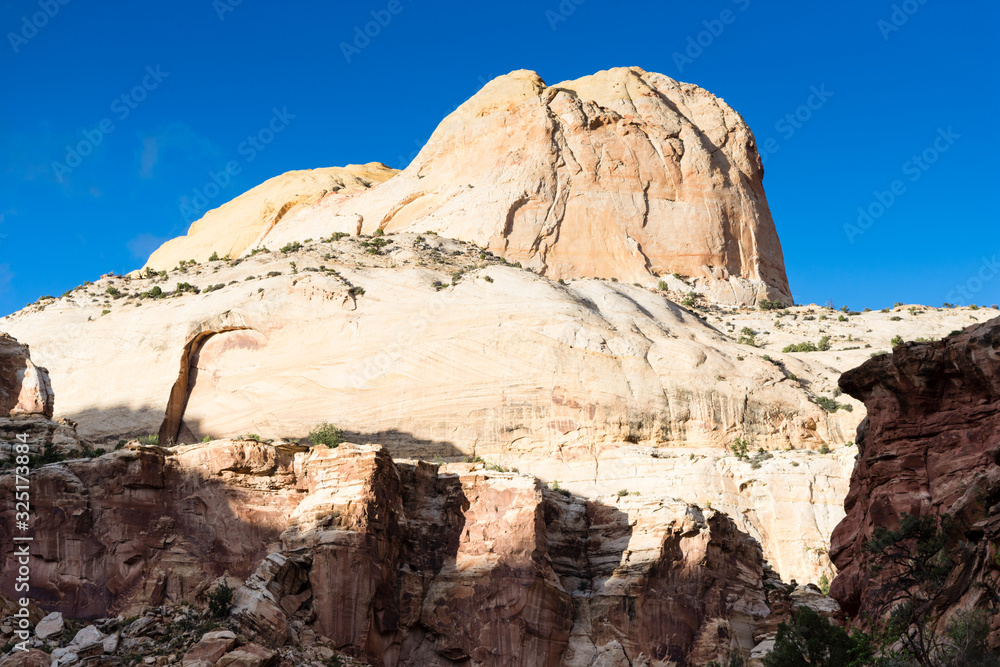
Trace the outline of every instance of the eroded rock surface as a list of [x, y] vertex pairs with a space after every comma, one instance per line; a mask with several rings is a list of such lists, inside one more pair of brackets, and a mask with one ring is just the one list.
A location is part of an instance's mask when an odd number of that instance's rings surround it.
[[[954, 517], [947, 548], [958, 563], [949, 576], [938, 604], [941, 632], [954, 611], [990, 607], [989, 590], [1000, 581], [999, 548], [1000, 528], [1000, 319], [995, 320], [934, 343], [910, 343], [896, 348], [891, 356], [878, 357], [841, 377], [842, 388], [867, 404], [868, 416], [858, 432], [859, 457], [845, 504], [847, 515], [833, 533], [831, 557], [840, 571], [830, 591], [854, 617], [871, 611], [878, 588], [892, 572], [872, 573], [873, 554], [863, 548], [878, 525], [897, 530], [903, 515]], [[992, 615], [993, 647], [1000, 646], [1000, 616]]]
[[28, 346], [20, 343], [9, 335], [0, 333], [0, 416], [14, 416], [39, 415], [52, 418], [54, 398], [46, 369], [35, 366], [31, 361]]
[[219, 207], [210, 211], [193, 223], [187, 234], [166, 242], [150, 256], [144, 268], [159, 270], [174, 268], [180, 261], [206, 261], [215, 253], [220, 257], [237, 257], [280, 222], [282, 218], [299, 207], [313, 203], [329, 193], [347, 193], [361, 191], [391, 178], [397, 171], [379, 163], [293, 171], [274, 177]]
[[316, 235], [316, 229], [352, 233], [434, 231], [444, 236], [472, 242], [552, 278], [601, 277], [644, 282], [672, 272], [703, 279], [714, 299], [729, 303], [753, 303], [762, 298], [791, 303], [781, 249], [762, 186], [763, 170], [752, 133], [741, 116], [722, 100], [696, 86], [630, 66], [548, 86], [535, 72], [520, 70], [495, 79], [443, 121], [410, 166], [390, 180], [366, 193], [329, 197], [291, 213], [257, 242], [272, 249]]
[[[221, 441], [168, 449], [137, 446], [97, 458], [49, 465], [38, 469], [33, 478], [40, 497], [51, 499], [37, 511], [54, 520], [36, 525], [31, 593], [48, 609], [60, 609], [72, 617], [102, 617], [111, 611], [199, 600], [216, 575], [228, 574], [247, 581], [237, 592], [232, 614], [245, 636], [268, 651], [312, 632], [327, 638], [333, 647], [380, 665], [449, 665], [457, 661], [485, 665], [587, 665], [622, 659], [632, 664], [702, 663], [750, 651], [774, 620], [764, 585], [765, 565], [759, 545], [723, 514], [671, 499], [618, 495], [589, 500], [548, 488], [530, 476], [486, 469], [481, 463], [395, 462], [380, 446], [343, 445], [336, 449]], [[207, 638], [203, 653], [221, 656], [234, 647], [220, 635]], [[9, 542], [4, 540], [2, 591], [10, 588]], [[12, 517], [4, 512], [0, 529], [6, 537]]]

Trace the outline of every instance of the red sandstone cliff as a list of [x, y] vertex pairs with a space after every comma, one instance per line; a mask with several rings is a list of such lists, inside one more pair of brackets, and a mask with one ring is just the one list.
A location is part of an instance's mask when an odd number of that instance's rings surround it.
[[[842, 390], [865, 402], [869, 415], [858, 429], [859, 456], [845, 503], [847, 515], [832, 535], [831, 558], [840, 571], [830, 591], [850, 615], [861, 618], [876, 607], [876, 594], [890, 572], [871, 574], [874, 555], [863, 548], [878, 526], [898, 530], [902, 515], [952, 517], [956, 522], [948, 532], [947, 555], [955, 564], [933, 603], [939, 633], [955, 611], [989, 607], [992, 589], [1000, 578], [1000, 318], [939, 341], [928, 343], [908, 343], [895, 349], [892, 355], [878, 356], [840, 378]], [[993, 611], [991, 645], [1000, 646], [1000, 615]]]

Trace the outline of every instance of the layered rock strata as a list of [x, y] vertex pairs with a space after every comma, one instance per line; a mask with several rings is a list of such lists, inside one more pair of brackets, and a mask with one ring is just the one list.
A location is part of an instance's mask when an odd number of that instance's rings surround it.
[[942, 634], [954, 613], [976, 609], [991, 610], [992, 645], [1000, 648], [1000, 619], [990, 597], [1000, 581], [1000, 345], [1000, 318], [934, 343], [908, 343], [895, 349], [892, 355], [879, 356], [841, 377], [842, 389], [865, 402], [869, 415], [858, 431], [859, 456], [845, 503], [846, 516], [833, 533], [831, 555], [840, 572], [830, 590], [849, 613], [862, 619], [875, 610], [877, 595], [894, 570], [874, 571], [875, 554], [864, 547], [878, 526], [897, 531], [905, 514], [918, 517], [950, 517], [954, 521], [947, 530], [946, 551], [955, 564], [939, 594], [933, 613]]
[[[227, 575], [247, 580], [237, 593], [233, 614], [249, 638], [278, 647], [291, 637], [291, 617], [301, 609], [310, 609], [311, 626], [338, 648], [381, 665], [448, 665], [458, 662], [487, 665], [588, 665], [596, 663], [700, 664], [738, 652], [748, 655], [771, 613], [763, 583], [764, 563], [758, 542], [739, 532], [727, 516], [667, 498], [613, 496], [590, 501], [548, 488], [527, 475], [486, 470], [482, 464], [395, 463], [382, 447], [345, 445], [335, 449], [223, 441], [168, 449], [136, 445], [98, 458], [47, 465], [34, 472], [39, 514], [51, 518], [35, 527], [32, 593], [42, 606], [75, 617], [95, 617], [198, 598], [215, 577]], [[11, 593], [10, 542], [4, 539], [2, 592]], [[12, 514], [2, 514], [0, 533], [9, 536]], [[12, 475], [2, 476], [0, 485], [6, 493]]]

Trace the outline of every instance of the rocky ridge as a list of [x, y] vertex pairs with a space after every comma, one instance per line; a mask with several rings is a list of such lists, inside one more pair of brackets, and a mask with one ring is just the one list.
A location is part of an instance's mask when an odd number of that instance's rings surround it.
[[[836, 610], [816, 591], [785, 586], [766, 569], [758, 542], [737, 530], [727, 515], [670, 499], [621, 494], [587, 500], [544, 485], [533, 478], [476, 463], [395, 462], [381, 446], [302, 447], [288, 442], [265, 443], [243, 440], [163, 448], [134, 444], [110, 454], [42, 466], [33, 475], [39, 515], [50, 518], [35, 527], [32, 594], [46, 608], [76, 619], [106, 619], [94, 630], [117, 635], [130, 655], [179, 655], [180, 637], [168, 646], [142, 639], [148, 628], [170, 636], [162, 607], [201, 602], [220, 580], [239, 584], [228, 623], [243, 645], [257, 644], [275, 658], [284, 646], [316, 642], [378, 665], [523, 664], [571, 665], [704, 663], [736, 653], [746, 656], [769, 637], [794, 604], [807, 604], [832, 615]], [[181, 610], [189, 637], [206, 618], [202, 612]], [[152, 607], [160, 610], [129, 624], [121, 619]], [[0, 534], [9, 535], [12, 513], [0, 514]], [[6, 574], [12, 553], [5, 538], [1, 553]], [[10, 596], [10, 575], [0, 578], [0, 591]], [[210, 663], [234, 648], [229, 639]], [[6, 491], [12, 476], [3, 475], [0, 484]]]
[[[648, 284], [674, 272], [693, 277], [718, 302], [753, 304], [762, 298], [791, 303], [781, 249], [762, 186], [763, 171], [752, 133], [742, 118], [723, 101], [699, 87], [631, 66], [549, 86], [534, 72], [521, 70], [496, 78], [442, 122], [407, 169], [369, 190], [331, 192], [314, 203], [295, 208], [267, 228], [246, 252], [335, 233], [432, 232], [477, 245], [553, 279], [595, 277]], [[184, 256], [164, 250], [151, 257], [149, 267], [166, 270], [182, 259], [207, 259], [207, 254]], [[208, 216], [196, 226], [201, 237], [234, 235]], [[231, 247], [228, 238], [218, 252], [221, 257]]]
[[989, 616], [990, 646], [1000, 650], [1000, 619], [994, 599], [1000, 582], [1000, 435], [1000, 318], [940, 341], [906, 344], [845, 374], [839, 382], [845, 391], [866, 403], [869, 415], [858, 431], [859, 456], [845, 504], [847, 514], [832, 535], [831, 556], [839, 571], [830, 591], [851, 615], [864, 622], [865, 615], [876, 611], [880, 591], [897, 571], [872, 569], [878, 553], [865, 548], [879, 527], [898, 531], [906, 516], [942, 519], [946, 538], [943, 553], [951, 566], [943, 583], [935, 589], [928, 612], [941, 636], [955, 615], [979, 609]]

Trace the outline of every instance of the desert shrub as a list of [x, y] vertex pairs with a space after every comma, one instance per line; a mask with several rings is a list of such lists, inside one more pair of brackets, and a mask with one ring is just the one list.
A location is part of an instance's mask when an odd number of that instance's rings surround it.
[[748, 453], [751, 443], [748, 439], [737, 437], [731, 445], [730, 448], [734, 455], [741, 460], [748, 460]]
[[799, 344], [791, 344], [782, 349], [783, 353], [796, 352], [813, 352], [818, 350], [817, 346], [811, 342], [807, 341]]
[[323, 422], [314, 428], [309, 434], [308, 439], [314, 446], [323, 445], [334, 449], [344, 442], [343, 432], [338, 428], [327, 422]]
[[301, 243], [297, 241], [288, 243], [279, 250], [284, 254], [286, 254], [300, 250], [303, 247]]
[[213, 252], [208, 261], [212, 262], [219, 261], [220, 261], [220, 257], [216, 251], [213, 251]]
[[158, 434], [146, 434], [148, 435], [138, 436], [138, 443], [145, 445], [151, 445], [158, 446], [160, 443]]
[[790, 621], [779, 624], [773, 651], [762, 660], [765, 667], [797, 667], [807, 665], [813, 665], [819, 667], [847, 667], [866, 663], [860, 662], [871, 655], [870, 643], [864, 637], [848, 635], [844, 629], [832, 623], [807, 606], [802, 606], [795, 610]]
[[209, 611], [212, 616], [218, 618], [226, 616], [231, 608], [234, 596], [234, 589], [225, 583], [221, 583], [213, 591], [207, 594], [209, 605]]
[[665, 280], [660, 280], [657, 285], [657, 289], [661, 291], [666, 291], [670, 288], [669, 287]]
[[819, 351], [827, 351], [831, 349], [831, 337], [827, 335], [820, 338], [817, 347]]
[[891, 346], [894, 348], [903, 344], [905, 342], [904, 341], [901, 336], [897, 335], [892, 338], [891, 342]]
[[200, 289], [192, 284], [185, 282], [181, 283], [177, 283], [176, 291], [179, 293], [183, 293], [188, 292], [196, 294], [200, 293]]
[[759, 309], [763, 311], [778, 310], [783, 308], [783, 304], [777, 301], [770, 301], [766, 299], [762, 299], [758, 304]]

